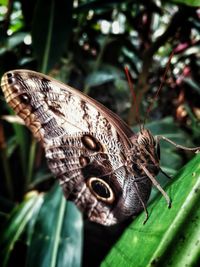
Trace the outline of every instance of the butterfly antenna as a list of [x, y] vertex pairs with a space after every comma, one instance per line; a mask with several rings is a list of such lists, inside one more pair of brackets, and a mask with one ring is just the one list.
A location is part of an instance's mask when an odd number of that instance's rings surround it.
[[146, 113], [146, 117], [144, 121], [146, 121], [146, 120], [150, 113], [152, 109], [153, 105], [155, 102], [158, 96], [160, 91], [163, 87], [164, 83], [166, 79], [166, 76], [168, 72], [172, 58], [174, 55], [175, 51], [173, 50], [169, 57], [165, 71], [163, 76], [159, 87], [156, 92], [156, 93], [153, 98], [152, 101], [149, 106]]
[[133, 83], [131, 77], [128, 67], [129, 66], [125, 66], [125, 68], [124, 66], [125, 72], [127, 79], [130, 91], [132, 95], [134, 104], [135, 104], [136, 120], [140, 125], [140, 129], [141, 127], [141, 122], [139, 114], [139, 108], [138, 108], [136, 95], [133, 87]]

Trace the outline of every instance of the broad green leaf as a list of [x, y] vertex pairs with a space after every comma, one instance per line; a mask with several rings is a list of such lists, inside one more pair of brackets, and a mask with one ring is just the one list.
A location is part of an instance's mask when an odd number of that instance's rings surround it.
[[173, 180], [166, 190], [172, 199], [172, 208], [168, 210], [164, 198], [160, 195], [148, 206], [148, 210], [151, 215], [144, 226], [143, 223], [145, 217], [144, 213], [140, 214], [133, 222], [123, 234], [121, 238], [112, 249], [101, 265], [102, 267], [115, 266], [143, 267], [152, 266], [171, 266], [175, 267], [190, 266], [197, 266], [198, 261], [200, 258], [200, 245], [199, 240], [200, 226], [200, 222], [199, 218], [200, 214], [199, 204], [200, 200], [200, 155], [196, 155], [185, 167], [181, 169], [177, 176]]
[[[185, 77], [184, 79], [183, 77], [183, 81], [187, 84], [194, 90], [199, 94], [200, 94], [200, 84], [197, 83], [194, 79]], [[200, 5], [200, 0], [199, 3]]]
[[30, 245], [28, 253], [28, 260], [27, 265], [30, 267], [34, 266], [47, 267], [45, 266], [52, 267], [56, 266], [63, 267], [72, 267], [81, 266], [82, 237], [82, 220], [80, 212], [77, 209], [74, 204], [67, 202], [63, 195], [60, 187], [56, 186], [54, 189], [45, 196], [44, 202], [38, 214], [38, 216], [32, 229], [32, 235], [30, 238]]
[[15, 208], [3, 229], [0, 238], [0, 261], [3, 267], [7, 267], [7, 262], [10, 257], [16, 242], [21, 238], [22, 234], [28, 233], [24, 237], [26, 238], [27, 248], [27, 266], [53, 267], [56, 266], [63, 267], [61, 266], [76, 267], [81, 266], [82, 252], [82, 220], [80, 212], [77, 209], [74, 204], [67, 202], [62, 193], [60, 188], [57, 184], [50, 192], [45, 195], [36, 193], [28, 194], [28, 196], [20, 205]]
[[88, 86], [98, 86], [108, 82], [110, 82], [116, 79], [117, 77], [117, 75], [112, 73], [108, 73], [107, 71], [96, 71], [94, 72], [87, 77], [86, 82]]
[[199, 7], [200, 5], [200, 0], [172, 0], [172, 2], [177, 3], [183, 4], [194, 7]]
[[45, 0], [38, 0], [34, 16], [32, 33], [33, 41], [33, 46], [39, 65], [39, 70], [44, 73], [47, 73], [59, 60], [63, 52], [66, 51], [67, 45], [72, 28], [72, 12], [73, 0], [64, 1], [66, 0], [57, 1], [53, 0], [48, 1], [48, 5]]
[[0, 0], [0, 4], [3, 5], [7, 5], [8, 4], [8, 0]]
[[86, 80], [86, 84], [91, 87], [94, 86], [99, 86], [105, 83], [106, 83], [120, 79], [120, 77], [123, 77], [123, 73], [116, 68], [108, 65], [104, 65], [102, 69], [102, 66], [101, 65], [101, 69], [97, 70], [94, 71], [87, 76]]
[[43, 200], [42, 196], [34, 193], [33, 194], [29, 194], [23, 202], [13, 210], [4, 228], [1, 233], [0, 238], [0, 261], [2, 265], [0, 266], [6, 266], [8, 260], [16, 242], [24, 231], [27, 225], [27, 224], [34, 215], [34, 214], [38, 208], [39, 209], [41, 205]]
[[7, 39], [7, 48], [11, 50], [12, 49], [16, 48], [16, 46], [20, 45], [24, 40], [24, 39], [27, 35], [27, 33], [25, 32], [17, 32]]

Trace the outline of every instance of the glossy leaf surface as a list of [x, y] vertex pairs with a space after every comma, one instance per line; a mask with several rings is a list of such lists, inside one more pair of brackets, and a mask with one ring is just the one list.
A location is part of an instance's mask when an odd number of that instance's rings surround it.
[[66, 199], [64, 198], [60, 187], [57, 186], [45, 196], [44, 202], [38, 214], [32, 233], [28, 257], [28, 267], [35, 266], [45, 267], [47, 266], [52, 267], [57, 266], [62, 267], [66, 266], [73, 267], [81, 266], [82, 236], [82, 222], [81, 215], [72, 203], [66, 201]]
[[106, 258], [102, 264], [101, 267], [114, 266], [135, 266], [139, 267], [146, 266], [171, 266], [175, 267], [184, 266], [195, 266], [199, 259], [200, 246], [199, 243], [200, 221], [200, 212], [199, 208], [200, 194], [199, 190], [200, 186], [200, 155], [197, 155], [194, 159], [187, 164], [179, 173], [167, 188], [167, 192], [173, 200], [171, 209], [167, 209], [164, 198], [159, 195], [155, 201], [148, 207], [150, 217], [144, 226], [143, 223], [145, 217], [144, 213], [137, 217], [125, 232], [117, 244], [112, 248], [111, 252]]

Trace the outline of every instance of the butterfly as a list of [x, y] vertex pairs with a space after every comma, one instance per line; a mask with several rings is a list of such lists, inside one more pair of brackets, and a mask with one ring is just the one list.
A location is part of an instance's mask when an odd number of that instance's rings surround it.
[[[163, 139], [181, 148], [186, 149], [176, 144], [164, 137], [154, 137], [149, 130], [141, 126], [140, 131], [136, 134], [117, 115], [95, 100], [75, 89], [41, 73], [22, 69], [10, 71], [3, 75], [1, 85], [6, 101], [23, 120], [36, 138], [42, 143], [49, 168], [62, 186], [65, 197], [75, 203], [89, 220], [105, 225], [113, 225], [136, 215], [144, 209], [148, 218], [146, 204], [151, 193], [152, 185], [156, 186], [166, 199], [168, 206], [172, 205], [169, 197], [156, 180], [156, 176], [161, 169], [159, 164], [160, 156], [159, 139]], [[200, 148], [191, 148], [190, 150], [197, 150]]]

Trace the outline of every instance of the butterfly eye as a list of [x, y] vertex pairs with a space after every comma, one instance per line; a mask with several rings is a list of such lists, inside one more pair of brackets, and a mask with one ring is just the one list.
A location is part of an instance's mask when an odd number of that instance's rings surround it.
[[91, 177], [88, 181], [88, 183], [87, 183], [91, 192], [96, 196], [96, 198], [104, 202], [111, 204], [113, 203], [115, 199], [114, 194], [112, 190], [108, 184], [103, 180], [96, 177]]
[[30, 102], [30, 96], [29, 98], [28, 94], [24, 93], [19, 96], [21, 102], [25, 104], [29, 104]]

